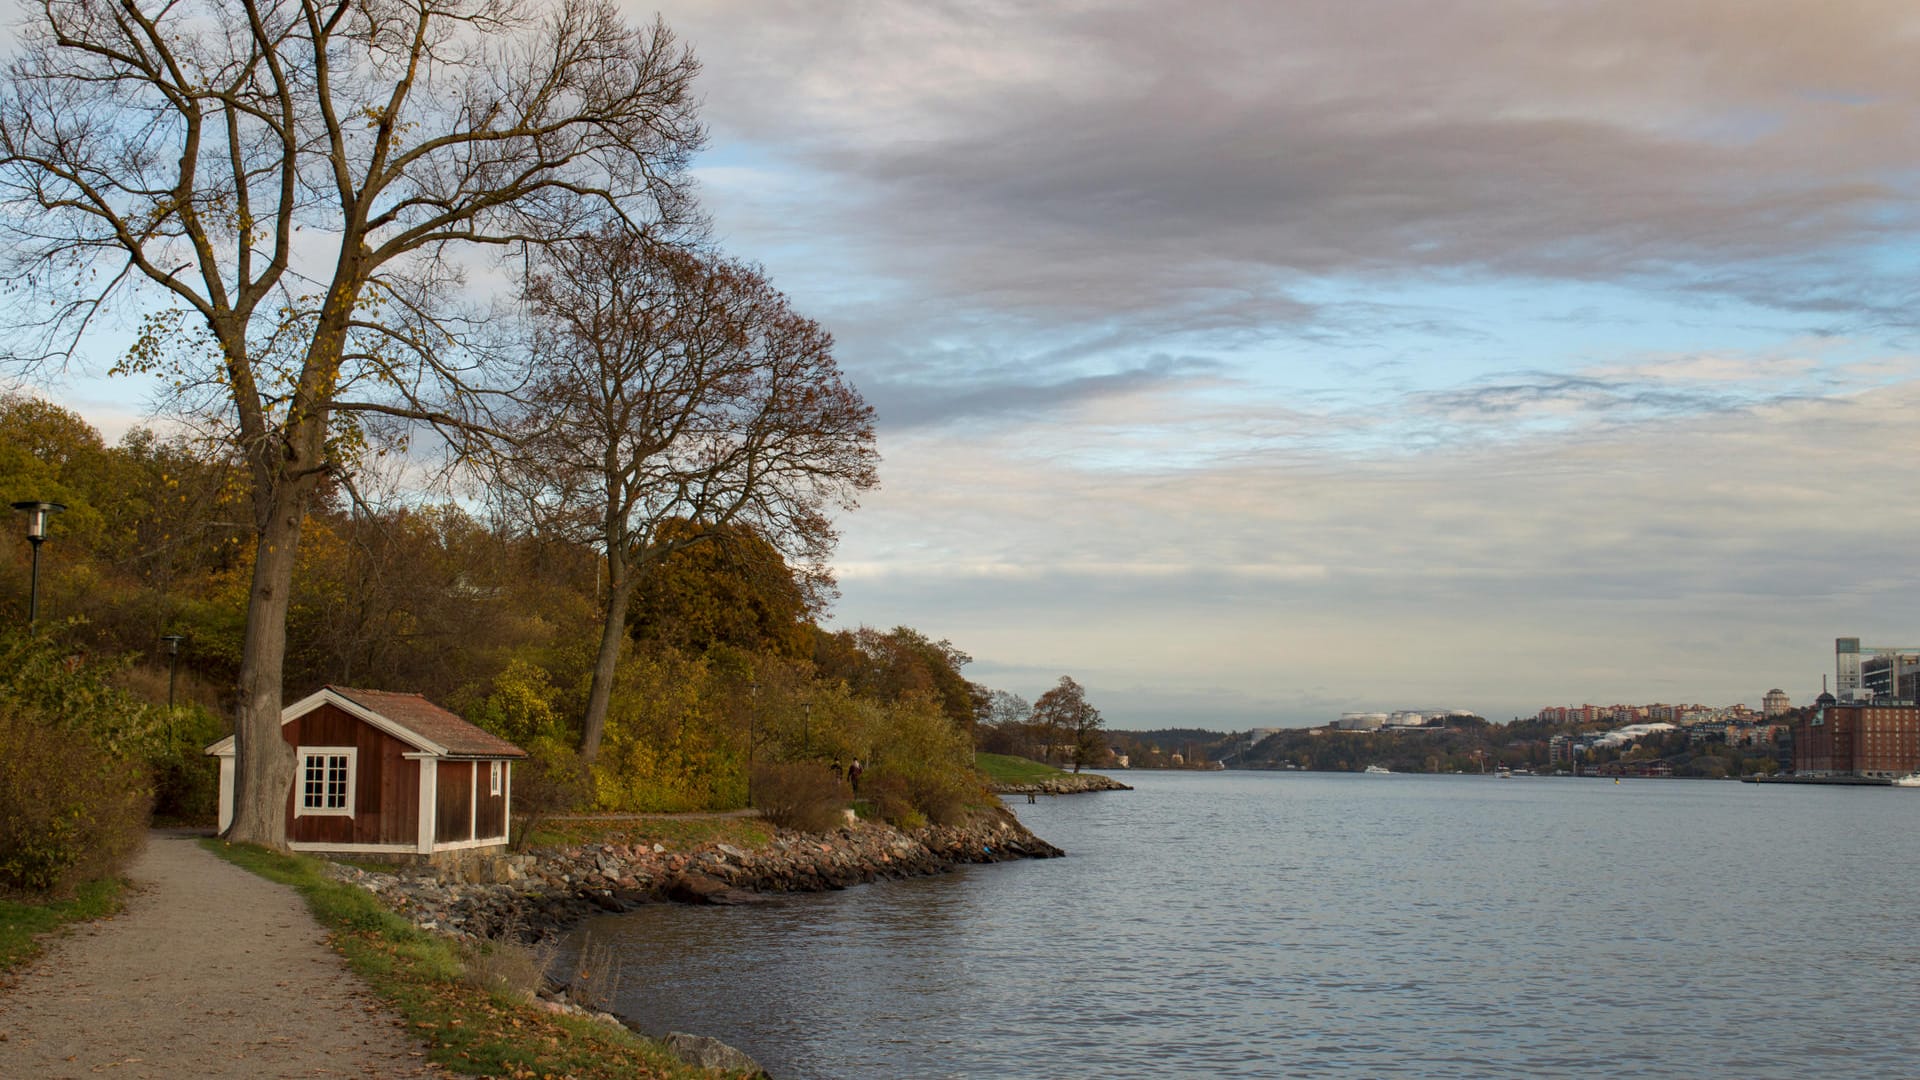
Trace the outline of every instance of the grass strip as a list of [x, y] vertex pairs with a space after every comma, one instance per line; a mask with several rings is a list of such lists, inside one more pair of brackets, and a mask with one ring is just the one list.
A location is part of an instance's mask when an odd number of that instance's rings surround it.
[[82, 884], [71, 899], [43, 900], [0, 899], [0, 973], [9, 972], [24, 965], [39, 953], [46, 935], [73, 923], [101, 918], [117, 913], [122, 908], [125, 883], [116, 877]]
[[1043, 763], [1016, 756], [986, 753], [978, 753], [976, 757], [976, 767], [993, 781], [1005, 784], [1032, 784], [1059, 777], [1071, 775], [1065, 771]]
[[513, 993], [487, 989], [470, 982], [463, 946], [452, 938], [418, 929], [365, 891], [325, 876], [317, 859], [205, 839], [208, 849], [255, 874], [299, 890], [355, 973], [405, 1019], [409, 1029], [428, 1044], [430, 1060], [465, 1074], [533, 1080], [623, 1080], [642, 1077], [663, 1080], [710, 1080], [712, 1073], [685, 1065], [655, 1042], [584, 1018], [551, 1013]]

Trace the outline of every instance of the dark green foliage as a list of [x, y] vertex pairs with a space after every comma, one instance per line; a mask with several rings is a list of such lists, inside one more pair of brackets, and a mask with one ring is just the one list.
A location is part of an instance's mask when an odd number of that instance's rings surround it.
[[153, 815], [157, 821], [179, 825], [210, 826], [216, 824], [218, 803], [218, 762], [204, 752], [206, 746], [229, 734], [229, 725], [206, 709], [195, 706], [176, 710], [160, 751], [150, 761], [153, 773], [154, 793]]

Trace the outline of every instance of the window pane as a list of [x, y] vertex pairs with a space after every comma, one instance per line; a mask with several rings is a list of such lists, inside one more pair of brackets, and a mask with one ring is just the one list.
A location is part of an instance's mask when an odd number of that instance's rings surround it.
[[348, 757], [344, 755], [328, 756], [326, 763], [326, 796], [325, 809], [343, 809], [347, 807]]
[[323, 804], [323, 795], [325, 763], [322, 755], [307, 755], [303, 763], [303, 791], [302, 804], [304, 808], [315, 809], [321, 808]]

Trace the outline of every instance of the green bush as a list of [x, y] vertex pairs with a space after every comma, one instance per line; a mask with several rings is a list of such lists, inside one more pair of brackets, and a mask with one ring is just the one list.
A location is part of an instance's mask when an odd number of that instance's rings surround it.
[[[863, 795], [869, 782], [886, 795], [875, 799], [876, 806], [887, 820], [907, 829], [929, 821], [943, 825], [964, 824], [971, 806], [988, 801], [974, 768], [969, 737], [949, 720], [931, 700], [911, 695], [889, 708], [890, 729], [886, 755], [863, 782]], [[917, 814], [909, 815], [890, 806], [903, 800]]]
[[64, 895], [80, 884], [116, 873], [144, 837], [152, 791], [143, 765], [110, 757], [87, 732], [52, 724], [15, 702], [0, 703], [0, 890]]
[[205, 747], [229, 732], [229, 726], [219, 718], [199, 707], [183, 708], [176, 712], [169, 732], [160, 751], [150, 759], [154, 781], [153, 818], [171, 824], [211, 827], [216, 823], [218, 803], [218, 762], [205, 753]]
[[753, 773], [753, 801], [768, 820], [779, 827], [817, 833], [830, 831], [845, 822], [846, 793], [839, 780], [824, 766], [814, 762], [793, 762], [757, 766]]
[[151, 763], [167, 755], [164, 709], [142, 703], [109, 683], [110, 666], [91, 662], [64, 643], [58, 629], [38, 634], [0, 633], [0, 890], [65, 894], [81, 883], [117, 873], [143, 839], [153, 798]]

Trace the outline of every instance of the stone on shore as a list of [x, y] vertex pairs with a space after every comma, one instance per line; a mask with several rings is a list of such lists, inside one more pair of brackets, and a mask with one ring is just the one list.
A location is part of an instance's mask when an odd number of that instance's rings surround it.
[[1079, 773], [1053, 777], [1027, 784], [996, 783], [991, 786], [991, 790], [1000, 795], [1020, 794], [1047, 795], [1058, 795], [1105, 791], [1131, 791], [1131, 787], [1107, 775], [1098, 773]]
[[961, 826], [928, 826], [911, 832], [864, 820], [821, 834], [781, 831], [764, 847], [747, 850], [728, 844], [705, 844], [688, 851], [668, 852], [657, 844], [590, 843], [503, 857], [513, 872], [467, 876], [464, 880], [442, 880], [423, 867], [383, 873], [332, 863], [330, 872], [381, 897], [386, 904], [421, 927], [473, 938], [540, 939], [594, 913], [624, 911], [643, 903], [669, 901], [698, 904], [758, 903], [778, 893], [836, 890], [868, 882], [942, 873], [957, 865], [1060, 856], [1059, 849], [1029, 832], [1008, 810], [996, 808]]
[[766, 1072], [747, 1054], [715, 1038], [672, 1031], [662, 1040], [663, 1044], [685, 1063], [696, 1067], [727, 1072], [745, 1072], [757, 1077], [767, 1077]]

